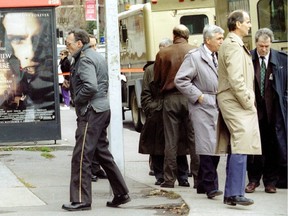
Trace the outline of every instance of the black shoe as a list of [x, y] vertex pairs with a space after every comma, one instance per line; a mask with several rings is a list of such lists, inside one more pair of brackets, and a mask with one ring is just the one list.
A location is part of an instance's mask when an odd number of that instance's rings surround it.
[[223, 203], [228, 205], [235, 206], [236, 206], [236, 203], [233, 203], [231, 199], [228, 200], [228, 197], [224, 197], [224, 199]]
[[190, 187], [190, 185], [188, 181], [186, 180], [182, 180], [184, 181], [179, 182], [179, 186], [186, 187]]
[[76, 211], [87, 210], [91, 210], [91, 204], [87, 203], [72, 202], [71, 204], [64, 204], [62, 205], [62, 209], [64, 209], [68, 211]]
[[225, 203], [225, 199], [224, 197], [224, 202], [225, 204], [230, 205], [233, 205], [234, 206], [238, 204], [238, 205], [242, 205], [246, 206], [254, 204], [254, 201], [251, 199], [249, 199], [241, 195], [242, 196], [235, 196], [227, 197], [226, 199], [226, 203]]
[[117, 207], [122, 204], [128, 203], [130, 200], [131, 202], [131, 200], [128, 194], [123, 194], [125, 195], [115, 195], [112, 201], [108, 201], [106, 204], [106, 206], [111, 207]]
[[210, 199], [211, 199], [216, 196], [222, 195], [224, 193], [222, 191], [218, 190], [213, 190], [211, 191], [206, 193], [207, 197]]
[[165, 182], [161, 183], [160, 187], [170, 188], [174, 188], [174, 184], [171, 184], [164, 181]]
[[98, 177], [96, 175], [92, 175], [91, 178], [92, 183], [93, 182], [97, 182], [98, 181]]
[[103, 171], [102, 169], [98, 171], [94, 174], [100, 179], [107, 179], [107, 176], [105, 172], [104, 173], [104, 169]]
[[159, 178], [155, 183], [155, 185], [161, 185], [164, 181], [164, 179], [163, 178]]

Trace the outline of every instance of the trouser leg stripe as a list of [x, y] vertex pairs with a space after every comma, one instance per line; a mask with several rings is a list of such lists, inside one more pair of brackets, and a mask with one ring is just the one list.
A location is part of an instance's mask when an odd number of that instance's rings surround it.
[[88, 123], [87, 121], [85, 128], [83, 140], [81, 153], [80, 166], [80, 170], [79, 175], [80, 173], [79, 180], [79, 202], [82, 202], [82, 198], [81, 196], [82, 192], [81, 187], [82, 189], [82, 170], [83, 158], [85, 143], [87, 132], [88, 127]]

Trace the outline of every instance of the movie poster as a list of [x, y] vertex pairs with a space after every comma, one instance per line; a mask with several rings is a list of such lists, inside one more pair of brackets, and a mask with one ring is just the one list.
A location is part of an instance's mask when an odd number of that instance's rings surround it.
[[53, 63], [53, 49], [52, 24], [54, 21], [53, 15], [51, 10], [40, 10], [35, 8], [35, 10], [17, 10], [1, 9], [0, 12], [0, 124], [33, 122], [46, 121], [50, 121], [55, 119], [55, 101]]

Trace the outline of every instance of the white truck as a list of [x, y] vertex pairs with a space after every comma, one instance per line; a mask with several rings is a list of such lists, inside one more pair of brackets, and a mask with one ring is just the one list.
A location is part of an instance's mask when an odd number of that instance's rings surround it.
[[173, 39], [172, 31], [175, 26], [179, 24], [183, 24], [189, 28], [190, 32], [189, 43], [198, 46], [203, 42], [203, 38], [202, 34], [203, 28], [206, 24], [215, 24], [215, 16], [214, 1], [210, 0], [192, 0], [188, 1], [178, 0], [153, 0], [147, 4], [134, 5], [127, 11], [123, 12], [118, 15], [119, 24], [120, 46], [120, 56], [121, 72], [126, 76], [126, 81], [122, 81], [122, 96], [123, 118], [125, 118], [125, 110], [131, 110], [133, 123], [136, 131], [140, 132], [145, 121], [145, 117], [141, 108], [140, 95], [142, 90], [143, 66], [148, 62], [154, 61], [158, 50], [159, 42], [164, 38], [168, 38]]

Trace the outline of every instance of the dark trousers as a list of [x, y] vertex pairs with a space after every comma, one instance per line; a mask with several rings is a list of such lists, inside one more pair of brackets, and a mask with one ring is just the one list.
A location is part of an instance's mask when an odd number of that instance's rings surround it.
[[128, 194], [128, 189], [122, 175], [111, 154], [108, 148], [109, 146], [109, 142], [107, 138], [107, 128], [110, 122], [110, 110], [101, 113], [97, 113], [91, 108], [89, 108], [85, 115], [77, 117], [76, 142], [73, 153], [71, 164], [70, 198], [70, 202], [79, 202], [92, 203], [91, 184], [91, 165], [94, 154], [96, 155], [101, 166], [102, 166], [106, 173], [114, 195], [123, 194]]
[[94, 157], [92, 161], [92, 163], [91, 170], [93, 175], [97, 175], [95, 174], [101, 170], [101, 168], [98, 160]]
[[249, 182], [255, 182], [260, 183], [261, 177], [263, 177], [264, 186], [271, 185], [276, 185], [278, 178], [278, 148], [275, 130], [273, 126], [267, 122], [267, 118], [263, 118], [263, 119], [259, 121], [260, 134], [261, 136], [262, 155], [249, 155], [247, 161], [247, 166], [248, 176]]
[[[174, 184], [177, 178], [177, 156], [178, 148], [181, 142], [181, 128], [184, 128], [187, 132], [186, 137], [182, 137], [182, 143], [185, 139], [190, 145], [193, 145], [194, 140], [187, 141], [189, 137], [193, 137], [193, 128], [189, 118], [188, 101], [186, 97], [179, 92], [171, 93], [164, 96], [163, 111], [164, 135], [165, 139], [164, 162], [164, 180], [169, 184]], [[187, 177], [188, 175], [188, 168], [187, 170]]]
[[[185, 180], [187, 181], [188, 179], [188, 172], [187, 174], [188, 169], [188, 165], [187, 156], [185, 155], [178, 155], [176, 161], [177, 159], [177, 178], [178, 182], [181, 182]], [[157, 180], [160, 179], [164, 179], [163, 167], [164, 161], [164, 155], [151, 155], [153, 163], [153, 168], [155, 177]]]
[[218, 178], [217, 169], [220, 158], [220, 156], [200, 155], [199, 154], [200, 160], [200, 165], [198, 173], [197, 189], [197, 193], [202, 193], [209, 192], [213, 190], [218, 190]]

